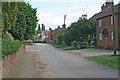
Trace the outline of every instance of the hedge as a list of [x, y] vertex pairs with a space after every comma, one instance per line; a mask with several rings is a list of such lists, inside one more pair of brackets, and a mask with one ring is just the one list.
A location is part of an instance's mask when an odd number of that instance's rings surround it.
[[17, 51], [20, 47], [22, 44], [22, 42], [18, 40], [12, 41], [10, 41], [6, 39], [2, 39], [2, 53], [1, 57], [4, 57], [6, 55], [11, 55], [17, 52]]

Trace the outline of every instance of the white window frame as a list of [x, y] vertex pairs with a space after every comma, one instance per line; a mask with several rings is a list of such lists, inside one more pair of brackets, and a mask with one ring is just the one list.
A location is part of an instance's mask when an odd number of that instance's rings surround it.
[[100, 18], [99, 23], [99, 27], [103, 26], [102, 25], [102, 20]]
[[102, 33], [99, 33], [99, 40], [102, 40]]
[[111, 40], [113, 40], [114, 39], [113, 34], [113, 32], [111, 32]]
[[[111, 24], [113, 24], [113, 19], [111, 15]], [[115, 15], [114, 17], [114, 22], [115, 20]]]

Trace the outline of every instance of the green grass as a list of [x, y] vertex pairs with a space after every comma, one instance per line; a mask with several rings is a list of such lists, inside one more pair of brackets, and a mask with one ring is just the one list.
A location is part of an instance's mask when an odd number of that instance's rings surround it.
[[78, 50], [80, 49], [76, 48], [70, 47], [72, 48], [63, 49], [66, 50]]
[[[102, 56], [98, 56], [86, 57], [89, 61], [90, 60], [100, 63], [101, 63], [105, 65], [113, 68], [118, 69], [120, 70], [120, 67], [118, 65], [118, 56], [114, 56], [106, 55], [100, 55]], [[119, 58], [120, 58], [120, 57], [119, 56]]]
[[60, 49], [69, 48], [72, 46], [64, 45], [54, 45], [55, 48], [62, 48]]

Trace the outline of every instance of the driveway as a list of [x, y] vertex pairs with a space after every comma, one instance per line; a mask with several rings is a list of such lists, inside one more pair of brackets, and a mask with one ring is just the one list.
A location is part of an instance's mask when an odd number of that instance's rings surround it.
[[[80, 55], [84, 57], [93, 56], [107, 55], [113, 55], [114, 53], [114, 51], [113, 50], [109, 50], [99, 49], [89, 48], [91, 49], [85, 49], [75, 50], [71, 50], [71, 51]], [[120, 52], [116, 51], [118, 55], [119, 52], [120, 54]]]
[[90, 61], [82, 57], [77, 55], [78, 54], [74, 54], [70, 51], [66, 51], [61, 49], [57, 49], [51, 46], [52, 45], [44, 44], [35, 44], [32, 46], [28, 46], [27, 49], [29, 50], [33, 50], [37, 51], [39, 56], [40, 56], [40, 59], [43, 63], [48, 65], [46, 69], [48, 69], [44, 72], [41, 72], [40, 75], [41, 78], [117, 78], [118, 76], [118, 71], [116, 70], [103, 65], [92, 61]]

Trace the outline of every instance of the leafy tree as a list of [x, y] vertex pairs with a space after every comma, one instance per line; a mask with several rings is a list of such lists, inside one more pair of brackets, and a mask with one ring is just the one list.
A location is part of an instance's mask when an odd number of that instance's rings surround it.
[[2, 35], [4, 39], [5, 36], [4, 35], [6, 31], [10, 30], [11, 28], [12, 22], [13, 24], [17, 15], [18, 8], [17, 7], [16, 2], [2, 2]]
[[25, 16], [22, 12], [18, 11], [17, 16], [15, 23], [12, 24], [11, 30], [9, 30], [9, 31], [15, 39], [20, 40], [22, 40], [20, 41], [24, 40], [24, 35], [26, 31], [26, 25]]
[[64, 36], [64, 40], [66, 44], [71, 45], [71, 42], [76, 41], [88, 41], [88, 35], [92, 34], [90, 35], [96, 35], [96, 22], [92, 20], [83, 19], [81, 20], [77, 21], [79, 22], [72, 23], [70, 27], [67, 27], [69, 28], [65, 31]]
[[37, 22], [38, 22], [36, 14], [37, 10], [36, 8], [32, 8], [30, 4], [28, 3], [23, 2], [19, 2], [17, 3], [18, 9], [19, 11], [23, 12], [23, 13], [25, 16], [26, 26], [26, 30], [24, 35], [24, 39], [27, 40], [31, 38], [32, 38], [32, 37], [35, 33], [36, 25], [37, 27]]

